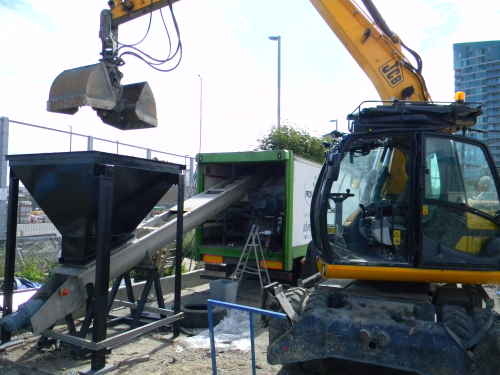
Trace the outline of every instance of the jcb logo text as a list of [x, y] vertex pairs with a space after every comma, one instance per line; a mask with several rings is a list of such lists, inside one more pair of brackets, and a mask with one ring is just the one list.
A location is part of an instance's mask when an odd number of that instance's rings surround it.
[[381, 73], [392, 88], [400, 84], [404, 80], [403, 75], [401, 64], [395, 60], [391, 60], [379, 68], [380, 73]]

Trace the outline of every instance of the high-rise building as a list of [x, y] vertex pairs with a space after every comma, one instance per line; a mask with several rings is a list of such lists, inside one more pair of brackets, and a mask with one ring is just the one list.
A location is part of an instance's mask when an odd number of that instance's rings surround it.
[[496, 162], [498, 168], [500, 168], [500, 40], [488, 41], [453, 44], [455, 79], [455, 91], [464, 91], [466, 95], [466, 101], [471, 102], [483, 102], [483, 114], [478, 120], [477, 124], [474, 128], [482, 132], [469, 132], [469, 136], [483, 141], [487, 143]]

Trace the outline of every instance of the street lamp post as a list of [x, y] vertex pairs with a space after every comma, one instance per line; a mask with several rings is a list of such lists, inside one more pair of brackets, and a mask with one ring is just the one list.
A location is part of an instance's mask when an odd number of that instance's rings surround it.
[[197, 75], [200, 79], [200, 129], [199, 134], [200, 132], [199, 139], [199, 153], [201, 153], [202, 134], [202, 91], [203, 83], [201, 75]]
[[279, 130], [280, 126], [280, 97], [281, 77], [281, 36], [270, 36], [269, 39], [273, 41], [278, 41], [278, 96], [277, 117], [278, 115], [277, 123], [277, 127]]
[[336, 129], [334, 130], [338, 131], [338, 121], [336, 118], [335, 120], [331, 120], [328, 122], [335, 122], [336, 126]]

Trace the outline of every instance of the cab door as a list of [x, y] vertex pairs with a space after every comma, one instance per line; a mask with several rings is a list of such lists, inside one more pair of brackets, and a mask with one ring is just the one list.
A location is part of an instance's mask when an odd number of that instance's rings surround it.
[[421, 242], [420, 265], [425, 267], [451, 269], [485, 269], [498, 270], [500, 266], [499, 210], [499, 201], [498, 176], [490, 154], [483, 143], [467, 138], [435, 134], [424, 134], [423, 139], [421, 159], [422, 171], [420, 175], [421, 197]]

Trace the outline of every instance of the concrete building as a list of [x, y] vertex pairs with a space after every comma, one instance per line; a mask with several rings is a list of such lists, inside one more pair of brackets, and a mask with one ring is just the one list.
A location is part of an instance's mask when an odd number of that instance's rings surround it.
[[453, 44], [455, 79], [455, 91], [464, 91], [468, 102], [475, 101], [484, 103], [483, 108], [483, 115], [478, 120], [478, 124], [475, 128], [486, 133], [470, 132], [469, 135], [474, 138], [479, 139], [487, 143], [498, 167], [500, 167], [500, 40], [488, 41]]

